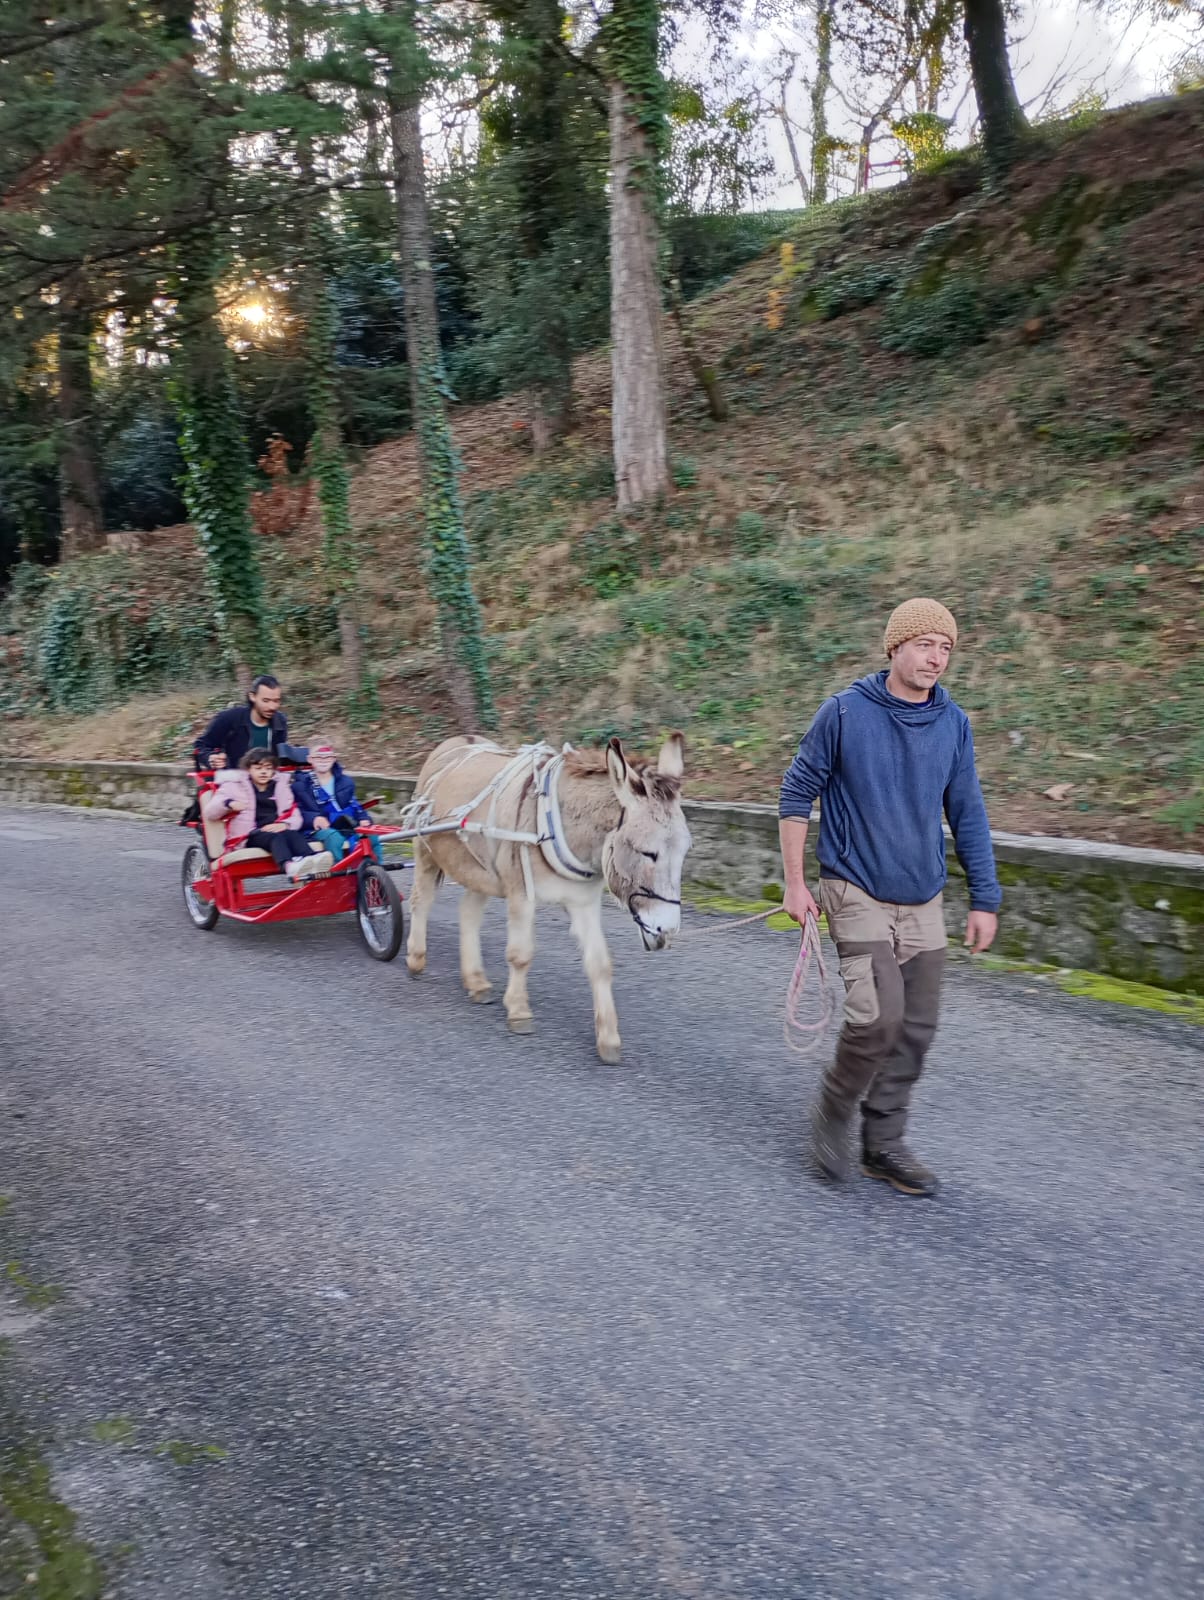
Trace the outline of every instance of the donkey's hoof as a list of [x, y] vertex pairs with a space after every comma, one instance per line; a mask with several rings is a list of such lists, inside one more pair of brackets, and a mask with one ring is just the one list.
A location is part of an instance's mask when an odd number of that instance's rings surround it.
[[597, 1052], [600, 1058], [605, 1064], [612, 1065], [620, 1064], [621, 1059], [621, 1044], [616, 1042], [612, 1044], [603, 1044], [599, 1042], [597, 1046]]
[[469, 992], [469, 998], [472, 1003], [479, 1005], [491, 1005], [496, 1003], [497, 996], [492, 987]]
[[522, 1035], [534, 1034], [535, 1026], [533, 1018], [529, 1017], [508, 1018], [508, 1027], [511, 1032]]
[[425, 971], [427, 959], [425, 953], [418, 955], [407, 954], [406, 961], [407, 968], [413, 977], [418, 977]]

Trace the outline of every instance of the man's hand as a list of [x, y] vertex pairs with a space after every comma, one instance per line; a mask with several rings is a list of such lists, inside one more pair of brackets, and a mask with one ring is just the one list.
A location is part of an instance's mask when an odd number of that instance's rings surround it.
[[219, 750], [215, 750], [209, 754], [209, 769], [215, 771], [227, 768], [227, 759], [225, 753]]
[[787, 883], [784, 896], [783, 908], [788, 916], [797, 923], [802, 923], [809, 914], [818, 921], [820, 913], [817, 903], [804, 882]]
[[998, 919], [996, 914], [979, 910], [972, 910], [967, 919], [965, 934], [965, 945], [974, 954], [985, 952], [993, 943], [997, 933]]

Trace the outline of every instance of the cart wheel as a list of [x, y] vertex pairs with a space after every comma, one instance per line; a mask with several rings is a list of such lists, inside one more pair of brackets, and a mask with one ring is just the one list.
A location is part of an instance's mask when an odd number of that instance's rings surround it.
[[357, 916], [361, 935], [369, 954], [379, 961], [392, 961], [400, 950], [404, 934], [404, 915], [401, 897], [388, 872], [375, 862], [365, 862], [359, 868], [357, 886]]
[[193, 886], [200, 881], [211, 881], [210, 865], [204, 848], [198, 841], [187, 847], [182, 866], [182, 884], [185, 906], [191, 920], [196, 927], [203, 930], [211, 930], [218, 921], [219, 911], [216, 904], [201, 897]]

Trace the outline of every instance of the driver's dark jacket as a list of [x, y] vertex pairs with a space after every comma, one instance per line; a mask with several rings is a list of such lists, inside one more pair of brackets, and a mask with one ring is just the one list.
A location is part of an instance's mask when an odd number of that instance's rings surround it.
[[[251, 708], [249, 702], [242, 702], [218, 713], [194, 744], [194, 756], [198, 769], [208, 768], [212, 751], [223, 751], [230, 767], [236, 767], [243, 756], [251, 746], [252, 738]], [[287, 719], [282, 711], [274, 712], [269, 724], [268, 747], [280, 761], [304, 763], [308, 758], [308, 748], [290, 745], [287, 741]]]

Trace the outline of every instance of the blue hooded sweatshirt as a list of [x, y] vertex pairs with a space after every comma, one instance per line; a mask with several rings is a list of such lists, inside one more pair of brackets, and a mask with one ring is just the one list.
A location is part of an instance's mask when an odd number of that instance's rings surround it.
[[952, 830], [957, 855], [967, 875], [972, 909], [996, 912], [1001, 902], [986, 811], [975, 767], [973, 739], [968, 717], [939, 684], [927, 702], [917, 704], [896, 698], [887, 691], [885, 668], [822, 703], [782, 783], [778, 815], [809, 820], [815, 799], [822, 797], [817, 853], [822, 876], [848, 880], [881, 902], [922, 905], [942, 891], [947, 877], [942, 811]]

